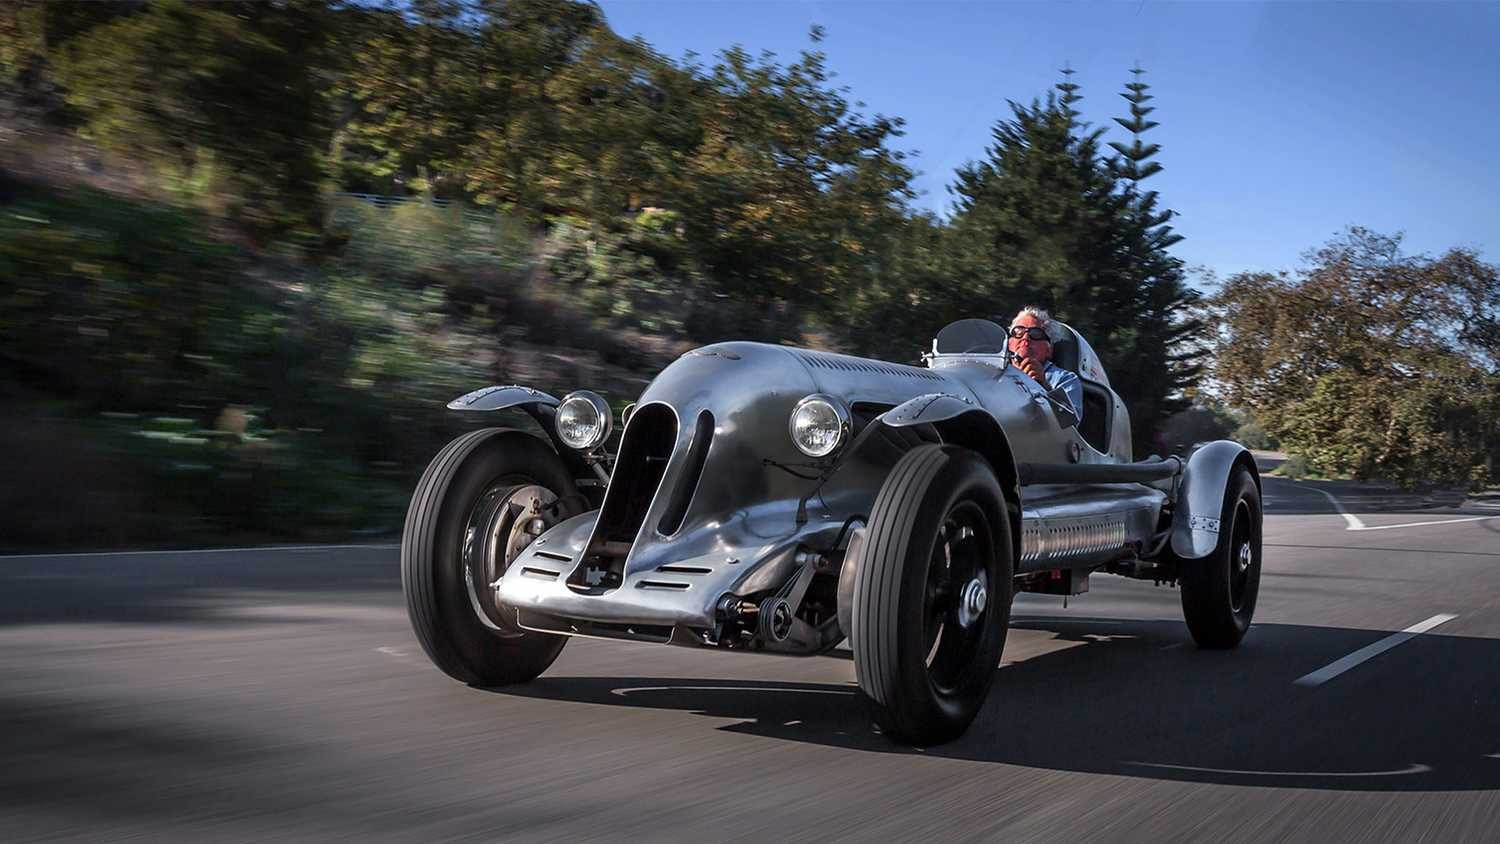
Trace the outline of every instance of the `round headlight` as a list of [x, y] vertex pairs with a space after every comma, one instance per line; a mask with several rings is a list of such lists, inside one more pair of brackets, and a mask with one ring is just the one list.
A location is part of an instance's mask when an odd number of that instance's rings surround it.
[[794, 408], [789, 421], [789, 429], [792, 439], [799, 450], [810, 457], [825, 457], [837, 450], [842, 444], [850, 429], [850, 414], [841, 402], [831, 396], [816, 394], [801, 399]]
[[580, 390], [567, 395], [557, 407], [555, 418], [556, 429], [559, 437], [570, 448], [585, 450], [597, 447], [607, 440], [612, 430], [612, 420], [610, 408], [605, 400], [597, 394], [586, 390]]

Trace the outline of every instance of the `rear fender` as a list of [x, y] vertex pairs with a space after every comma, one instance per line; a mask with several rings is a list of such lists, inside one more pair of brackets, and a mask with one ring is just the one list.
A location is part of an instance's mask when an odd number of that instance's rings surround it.
[[1174, 507], [1170, 541], [1173, 554], [1181, 559], [1199, 559], [1213, 552], [1217, 544], [1228, 481], [1236, 466], [1246, 466], [1259, 489], [1260, 481], [1252, 455], [1244, 446], [1230, 440], [1219, 440], [1204, 445], [1191, 454], [1184, 469]]

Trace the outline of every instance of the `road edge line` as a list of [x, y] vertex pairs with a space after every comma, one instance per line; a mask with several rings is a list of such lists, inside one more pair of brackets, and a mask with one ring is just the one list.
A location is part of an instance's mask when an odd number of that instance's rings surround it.
[[1334, 507], [1338, 514], [1342, 516], [1347, 524], [1346, 530], [1361, 530], [1365, 529], [1364, 523], [1356, 516], [1350, 513], [1342, 504], [1339, 500], [1330, 493], [1316, 487], [1308, 487], [1327, 498]]
[[18, 554], [0, 555], [0, 561], [27, 559], [40, 559], [70, 557], [98, 557], [207, 554], [242, 552], [268, 552], [366, 549], [385, 549], [400, 548], [400, 543], [379, 543], [377, 544], [343, 544], [321, 545], [229, 547], [222, 548], [145, 550], [90, 552], [54, 552], [34, 554]]

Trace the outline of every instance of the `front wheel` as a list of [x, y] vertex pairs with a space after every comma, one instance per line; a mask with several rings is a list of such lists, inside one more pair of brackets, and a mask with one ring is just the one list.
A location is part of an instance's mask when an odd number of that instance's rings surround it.
[[1257, 600], [1262, 558], [1262, 512], [1259, 488], [1248, 470], [1238, 466], [1229, 477], [1220, 524], [1219, 538], [1214, 551], [1202, 559], [1181, 561], [1181, 603], [1190, 633], [1200, 648], [1225, 649], [1236, 647], [1249, 629]]
[[413, 629], [426, 654], [440, 670], [460, 681], [481, 687], [527, 682], [541, 674], [557, 658], [567, 638], [522, 630], [516, 626], [514, 616], [496, 603], [491, 585], [528, 542], [560, 516], [560, 499], [570, 500], [574, 483], [561, 459], [546, 444], [522, 432], [494, 428], [470, 432], [450, 442], [429, 464], [412, 497], [403, 532], [401, 559], [403, 588]]
[[877, 494], [855, 577], [850, 637], [860, 688], [873, 705], [877, 722], [888, 737], [920, 745], [939, 744], [962, 735], [976, 716], [996, 674], [1009, 623], [1013, 569], [1010, 531], [1003, 494], [991, 468], [977, 453], [959, 447], [930, 444], [915, 448], [899, 460]]

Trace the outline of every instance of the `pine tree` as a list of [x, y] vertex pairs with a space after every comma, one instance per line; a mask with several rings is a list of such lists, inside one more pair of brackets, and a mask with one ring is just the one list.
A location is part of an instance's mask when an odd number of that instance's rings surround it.
[[1072, 75], [1077, 72], [1066, 66], [1060, 71], [1064, 77], [1063, 81], [1055, 84], [1054, 88], [1062, 93], [1058, 101], [1069, 121], [1071, 126], [1076, 126], [1081, 113], [1072, 106], [1084, 98], [1078, 92], [1082, 86], [1072, 82]]
[[1147, 92], [1150, 86], [1141, 80], [1144, 70], [1138, 66], [1131, 71], [1136, 80], [1125, 84], [1127, 92], [1120, 95], [1130, 103], [1130, 119], [1114, 118], [1115, 122], [1132, 134], [1132, 143], [1128, 146], [1119, 142], [1110, 142], [1109, 146], [1120, 155], [1115, 171], [1134, 185], [1163, 169], [1159, 162], [1146, 162], [1160, 150], [1160, 144], [1142, 145], [1140, 135], [1160, 124], [1146, 119], [1156, 108], [1144, 105], [1154, 97]]
[[1167, 251], [1183, 238], [1168, 224], [1176, 212], [1160, 208], [1158, 192], [1141, 190], [1140, 183], [1163, 170], [1162, 164], [1151, 159], [1161, 150], [1158, 143], [1143, 144], [1141, 135], [1160, 124], [1147, 118], [1152, 112], [1150, 86], [1141, 79], [1145, 71], [1137, 65], [1121, 96], [1129, 103], [1130, 119], [1115, 118], [1115, 122], [1132, 134], [1129, 145], [1118, 142], [1108, 144], [1118, 154], [1109, 164], [1120, 180], [1123, 200], [1119, 220], [1123, 237], [1123, 288], [1134, 294], [1118, 304], [1136, 317], [1141, 330], [1122, 331], [1120, 350], [1132, 372], [1134, 393], [1123, 393], [1132, 414], [1137, 442], [1148, 446], [1167, 415], [1188, 406], [1186, 391], [1194, 385], [1202, 369], [1202, 351], [1192, 342], [1203, 330], [1201, 322], [1191, 317], [1189, 310], [1199, 299], [1197, 292], [1185, 284], [1183, 262]]
[[1119, 123], [1134, 135], [1130, 144], [1109, 144], [1115, 155], [1105, 157], [1102, 130], [1081, 121], [1078, 105], [1083, 98], [1071, 68], [1046, 99], [1023, 106], [1011, 103], [1012, 117], [997, 123], [985, 160], [961, 168], [953, 189], [959, 204], [950, 231], [956, 278], [947, 316], [995, 315], [1007, 319], [1021, 304], [1038, 303], [1083, 334], [1102, 356], [1116, 391], [1128, 402], [1138, 451], [1150, 450], [1155, 432], [1168, 414], [1186, 405], [1184, 393], [1198, 375], [1197, 354], [1186, 349], [1202, 326], [1183, 315], [1197, 295], [1185, 285], [1182, 262], [1167, 250], [1181, 239], [1168, 224], [1173, 212], [1160, 208], [1156, 192], [1142, 190], [1140, 182], [1162, 169], [1152, 159], [1160, 145], [1144, 143], [1139, 136], [1158, 124], [1148, 119], [1150, 94], [1139, 72], [1127, 87], [1132, 117]]
[[951, 231], [957, 281], [951, 293], [951, 316], [972, 316], [979, 312], [1007, 317], [1003, 312], [1030, 301], [1055, 310], [1067, 321], [1084, 329], [1093, 324], [1094, 289], [1111, 247], [1108, 223], [1113, 214], [1115, 179], [1101, 161], [1100, 132], [1078, 122], [1079, 86], [1070, 79], [1072, 71], [1064, 70], [1064, 78], [1044, 100], [1033, 100], [1028, 106], [1011, 102], [1011, 118], [996, 123], [985, 159], [960, 168], [952, 190], [959, 200]]

